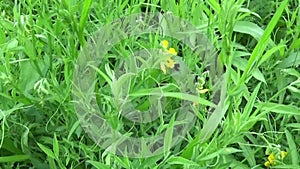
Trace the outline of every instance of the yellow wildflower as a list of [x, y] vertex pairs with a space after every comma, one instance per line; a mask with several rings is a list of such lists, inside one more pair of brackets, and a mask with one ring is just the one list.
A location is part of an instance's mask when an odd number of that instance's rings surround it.
[[195, 107], [199, 105], [199, 103], [197, 102], [193, 102], [193, 106]]
[[209, 91], [208, 89], [202, 89], [197, 91], [201, 94], [203, 94]]
[[169, 50], [167, 52], [174, 55], [177, 55], [177, 53], [175, 49], [173, 48], [169, 48]]
[[268, 160], [272, 165], [275, 164], [275, 157], [274, 153], [272, 153], [268, 156]]
[[269, 161], [267, 161], [263, 164], [267, 167], [270, 167], [271, 165]]
[[197, 92], [201, 94], [203, 94], [209, 91], [209, 89], [204, 89], [203, 87], [205, 83], [204, 79], [202, 78], [198, 78], [200, 77], [196, 76], [195, 80], [194, 80]]
[[268, 156], [268, 160], [269, 160], [271, 164], [274, 163], [275, 157], [274, 153], [272, 153]]
[[[168, 58], [164, 60], [164, 61], [160, 63], [160, 67], [164, 74], [166, 74], [166, 67], [173, 69], [174, 68], [176, 69], [177, 68], [178, 70], [178, 66], [176, 67], [174, 66], [176, 66], [176, 62], [170, 57], [168, 57]], [[162, 42], [161, 40], [161, 44], [164, 49], [164, 52], [174, 55], [177, 55], [177, 53], [175, 49], [173, 48], [171, 48], [167, 49], [169, 45], [169, 42], [167, 40], [163, 40]]]
[[287, 152], [283, 151], [281, 151], [280, 154], [280, 158], [282, 159], [286, 157], [287, 156]]
[[166, 68], [164, 63], [162, 61], [160, 64], [160, 67], [164, 74], [166, 74]]
[[170, 56], [169, 58], [168, 58], [163, 62], [160, 63], [160, 67], [164, 74], [166, 74], [166, 67], [173, 69], [176, 63]]
[[175, 61], [170, 57], [166, 60], [165, 64], [166, 66], [173, 69], [175, 64]]
[[166, 49], [168, 48], [169, 42], [167, 40], [163, 40], [161, 43], [162, 47]]
[[271, 167], [269, 166], [274, 165], [276, 164], [275, 160], [275, 156], [274, 153], [271, 153], [268, 157], [268, 161], [267, 161], [263, 164], [267, 167]]

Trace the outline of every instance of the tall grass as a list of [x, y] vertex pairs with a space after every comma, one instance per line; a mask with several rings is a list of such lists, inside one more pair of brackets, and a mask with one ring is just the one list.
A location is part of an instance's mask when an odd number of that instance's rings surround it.
[[[300, 90], [300, 12], [299, 1], [294, 0], [274, 1], [254, 1], [236, 0], [218, 1], [184, 0], [154, 1], [136, 0], [94, 1], [90, 0], [28, 1], [0, 1], [0, 8], [0, 163], [0, 168], [98, 168], [269, 168], [299, 168]], [[132, 158], [115, 155], [97, 145], [80, 124], [74, 106], [74, 99], [72, 95], [73, 77], [78, 57], [92, 35], [102, 27], [121, 17], [142, 12], [150, 12], [171, 13], [190, 22], [200, 31], [204, 33], [215, 48], [218, 56], [217, 71], [222, 73], [226, 84], [221, 85], [223, 93], [221, 101], [222, 109], [212, 114], [207, 106], [214, 104], [212, 93], [213, 86], [204, 61], [186, 45], [174, 38], [148, 34], [138, 37], [131, 37], [115, 45], [99, 67], [93, 66], [97, 73], [95, 91], [99, 109], [105, 112], [104, 116], [112, 127], [125, 135], [131, 135], [136, 137], [149, 136], [165, 131], [169, 137], [164, 142], [166, 146], [161, 154], [145, 158]], [[160, 115], [152, 124], [134, 123], [120, 116], [110, 87], [117, 83], [111, 79], [125, 59], [118, 56], [129, 56], [135, 50], [159, 48], [163, 39], [168, 39], [193, 76], [204, 79], [205, 83], [203, 87], [210, 91], [195, 97], [178, 89], [178, 81], [161, 71], [151, 70], [135, 75], [126, 89], [131, 93], [130, 98], [136, 109], [145, 110], [151, 105], [145, 97], [158, 83], [167, 96], [165, 107], [159, 109]], [[196, 117], [194, 125], [180, 143], [172, 146], [172, 130], [177, 124], [174, 119], [182, 101], [188, 101], [192, 104], [198, 102], [202, 103], [192, 107]], [[123, 90], [124, 85], [118, 85]], [[117, 94], [118, 88], [113, 88]], [[269, 158], [273, 153], [274, 159]], [[281, 156], [286, 151], [287, 155]]]

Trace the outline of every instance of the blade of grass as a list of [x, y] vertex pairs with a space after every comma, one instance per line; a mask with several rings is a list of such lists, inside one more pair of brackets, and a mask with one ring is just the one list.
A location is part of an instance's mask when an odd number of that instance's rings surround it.
[[271, 34], [280, 18], [284, 10], [288, 3], [288, 0], [284, 0], [279, 7], [276, 12], [267, 26], [261, 38], [255, 47], [250, 57], [247, 65], [238, 83], [231, 93], [238, 89], [245, 81], [245, 80], [248, 76], [255, 63], [262, 55], [266, 48], [268, 44], [268, 40], [269, 40]]
[[110, 169], [110, 167], [100, 162], [96, 161], [88, 160], [87, 162], [93, 165], [95, 168], [100, 169]]
[[205, 99], [201, 98], [198, 96], [193, 95], [185, 93], [175, 92], [167, 92], [159, 93], [151, 92], [156, 89], [154, 88], [152, 89], [147, 89], [139, 90], [141, 91], [134, 93], [132, 93], [128, 96], [141, 96], [158, 95], [158, 96], [163, 95], [165, 97], [171, 97], [185, 100], [201, 104], [207, 106], [215, 107], [217, 106], [213, 103]]
[[292, 155], [290, 155], [292, 160], [292, 164], [295, 165], [299, 165], [299, 158], [300, 158], [298, 153], [297, 151], [297, 147], [293, 138], [293, 137], [290, 132], [286, 129], [285, 128], [285, 133], [289, 147], [290, 152], [288, 152]]
[[[223, 117], [229, 106], [228, 102], [226, 101], [228, 98], [223, 100], [224, 103], [219, 103], [220, 105], [224, 105], [224, 107], [220, 106], [218, 106], [216, 111], [214, 111], [214, 112], [205, 123], [201, 132], [197, 134], [197, 136], [187, 145], [185, 149], [182, 153], [181, 156], [188, 159], [192, 157], [194, 147], [198, 144], [201, 143], [202, 143], [208, 139], [213, 133], [219, 124], [220, 121]], [[223, 87], [226, 86], [225, 84]]]
[[53, 150], [54, 154], [58, 159], [59, 155], [59, 144], [57, 138], [56, 133], [54, 133], [53, 142]]
[[55, 156], [51, 149], [50, 149], [43, 145], [39, 143], [37, 143], [41, 150], [50, 157], [54, 159], [55, 159]]
[[83, 8], [81, 14], [79, 25], [79, 30], [78, 34], [81, 45], [84, 45], [85, 42], [84, 37], [84, 33], [83, 33], [86, 22], [88, 18], [89, 12], [93, 1], [91, 0], [85, 0], [83, 6]]
[[0, 163], [15, 162], [28, 160], [30, 157], [29, 155], [12, 155], [14, 156], [10, 156], [0, 157]]
[[262, 107], [260, 108], [264, 111], [271, 112], [273, 112], [281, 114], [291, 115], [298, 116], [300, 115], [300, 108], [295, 106], [289, 105], [280, 104], [276, 103], [260, 103], [256, 105], [258, 106], [256, 107]]
[[174, 157], [174, 156], [170, 158], [166, 161], [170, 164], [177, 164], [191, 166], [196, 166], [200, 167], [198, 166], [200, 165], [195, 162], [182, 157]]
[[212, 9], [218, 14], [220, 13], [221, 8], [219, 3], [218, 3], [214, 0], [208, 0], [207, 2]]
[[250, 114], [253, 109], [253, 108], [255, 101], [256, 98], [261, 85], [261, 84], [260, 82], [254, 90], [251, 96], [246, 105], [242, 115], [243, 119], [248, 119], [250, 116]]
[[165, 134], [164, 145], [164, 152], [165, 156], [168, 154], [171, 148], [172, 144], [173, 136], [174, 125], [175, 117], [175, 113], [171, 119], [170, 123], [169, 123]]

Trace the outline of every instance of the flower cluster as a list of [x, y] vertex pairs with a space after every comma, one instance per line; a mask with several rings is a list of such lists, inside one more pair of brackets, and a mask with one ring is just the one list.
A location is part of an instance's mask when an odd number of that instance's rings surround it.
[[271, 152], [268, 156], [268, 160], [263, 164], [267, 167], [270, 167], [276, 165], [276, 161], [282, 160], [287, 156], [287, 152], [285, 151], [279, 151], [281, 152], [277, 152], [276, 154], [273, 152]]
[[[179, 64], [175, 62], [173, 58], [172, 60], [172, 56], [176, 56], [177, 54], [176, 50], [173, 48], [169, 48], [169, 43], [167, 40], [163, 40], [162, 42], [161, 40], [161, 46], [163, 47], [164, 53], [165, 53], [167, 57], [163, 59], [164, 60], [160, 63], [160, 67], [163, 73], [166, 74], [167, 71], [166, 68], [177, 69], [178, 69]], [[209, 90], [204, 88], [205, 81], [204, 78], [199, 78], [197, 75], [194, 81], [196, 89], [199, 94], [203, 94], [209, 91]], [[193, 105], [196, 106], [198, 105], [198, 102], [194, 102]]]
[[[204, 78], [202, 77], [200, 77], [197, 75], [194, 80], [195, 86], [198, 93], [201, 94], [207, 93], [209, 90], [204, 88], [205, 82]], [[193, 105], [194, 106], [198, 106], [199, 103], [198, 102], [194, 102]]]
[[198, 93], [203, 94], [209, 91], [208, 89], [204, 89], [204, 86], [205, 82], [204, 78], [202, 78], [198, 76], [196, 76], [195, 81], [196, 89]]
[[[166, 67], [173, 69], [175, 67], [176, 63], [172, 58], [171, 55], [169, 58], [168, 56], [165, 60], [164, 58], [164, 61], [160, 63], [160, 67], [164, 74], [166, 74]], [[173, 48], [169, 48], [168, 50], [169, 44], [170, 43], [166, 40], [163, 40], [161, 43], [162, 47], [164, 48], [164, 52], [168, 53], [166, 54], [177, 55], [177, 53], [175, 49]]]

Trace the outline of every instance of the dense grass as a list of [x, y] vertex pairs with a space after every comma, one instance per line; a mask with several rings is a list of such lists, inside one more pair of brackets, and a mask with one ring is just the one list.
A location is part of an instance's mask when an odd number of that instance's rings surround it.
[[[43, 0], [27, 1], [0, 1], [0, 153], [0, 168], [70, 168], [74, 169], [89, 168], [242, 168], [266, 168], [265, 163], [269, 163], [271, 168], [300, 168], [299, 160], [300, 156], [300, 38], [300, 2], [296, 0], [272, 1], [225, 0], [220, 2], [215, 0], [200, 1], [200, 0], [183, 1], [168, 0], [160, 1], [130, 0], [102, 1], [57, 0], [51, 1]], [[74, 97], [72, 97], [73, 77], [77, 60], [89, 37], [102, 27], [121, 17], [141, 12], [150, 12], [171, 13], [190, 22], [200, 31], [206, 35], [218, 54], [218, 71], [223, 72], [226, 83], [223, 87], [226, 92], [223, 101], [223, 109], [214, 114], [204, 105], [214, 101], [212, 79], [207, 73], [205, 62], [181, 42], [171, 37], [165, 37], [155, 34], [146, 34], [139, 37], [131, 37], [115, 45], [99, 67], [94, 67], [97, 71], [96, 100], [105, 117], [112, 128], [124, 134], [131, 134], [136, 137], [148, 136], [164, 131], [172, 137], [171, 129], [175, 127], [174, 120], [182, 100], [201, 103], [192, 107], [196, 115], [195, 123], [181, 143], [165, 148], [162, 154], [146, 158], [133, 158], [118, 156], [98, 146], [83, 129], [79, 122], [74, 106]], [[157, 69], [149, 69], [142, 73], [136, 73], [129, 88], [133, 105], [139, 110], [147, 110], [150, 104], [144, 96], [148, 94], [148, 89], [164, 83], [164, 91], [170, 94], [165, 101], [165, 108], [160, 110], [161, 114], [157, 120], [148, 124], [138, 124], [120, 117], [112, 93], [116, 94], [123, 84], [119, 81], [113, 81], [110, 72], [118, 73], [119, 67], [126, 57], [136, 50], [155, 48], [162, 48], [160, 42], [166, 38], [170, 46], [175, 48], [179, 56], [191, 71], [192, 77], [199, 77], [201, 81], [194, 85], [210, 91], [195, 97], [188, 95], [181, 95], [177, 80]], [[170, 138], [164, 142], [170, 146], [173, 140]], [[110, 85], [114, 85], [113, 91]]]

